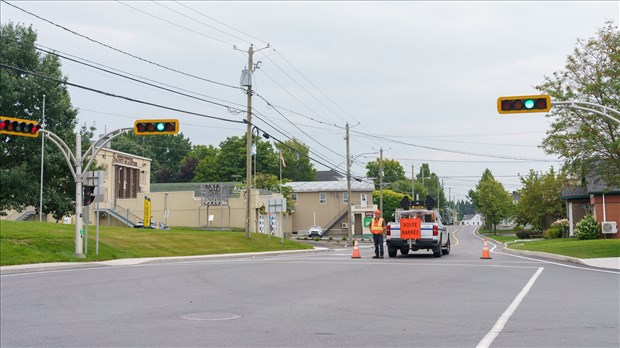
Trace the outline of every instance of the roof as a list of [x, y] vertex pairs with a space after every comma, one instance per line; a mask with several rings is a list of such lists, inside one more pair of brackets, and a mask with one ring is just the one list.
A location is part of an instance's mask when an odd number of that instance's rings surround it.
[[564, 199], [587, 198], [589, 197], [588, 192], [586, 187], [578, 186], [568, 186], [563, 188], [562, 189], [561, 194], [561, 198]]
[[317, 181], [333, 181], [338, 180], [344, 176], [332, 169], [325, 171], [317, 171], [316, 173]]
[[[337, 180], [335, 181], [323, 181], [301, 182], [289, 182], [284, 185], [291, 187], [295, 193], [306, 192], [347, 192], [347, 180]], [[360, 192], [373, 192], [375, 189], [373, 183], [364, 182], [364, 181], [359, 182], [355, 180], [351, 180], [351, 191]]]

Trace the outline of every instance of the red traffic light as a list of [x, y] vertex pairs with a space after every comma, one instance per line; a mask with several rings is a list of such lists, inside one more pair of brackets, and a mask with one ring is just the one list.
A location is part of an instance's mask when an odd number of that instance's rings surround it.
[[0, 133], [3, 134], [31, 137], [38, 137], [41, 127], [37, 121], [31, 120], [21, 119], [3, 116], [0, 116]]
[[178, 120], [174, 119], [160, 119], [158, 120], [139, 120], [135, 121], [134, 126], [134, 134], [139, 135], [152, 135], [173, 134], [177, 134], [179, 131], [179, 125]]
[[535, 96], [519, 96], [499, 97], [497, 103], [497, 111], [502, 114], [511, 113], [545, 112], [549, 111], [551, 107], [551, 101], [549, 95], [539, 95]]

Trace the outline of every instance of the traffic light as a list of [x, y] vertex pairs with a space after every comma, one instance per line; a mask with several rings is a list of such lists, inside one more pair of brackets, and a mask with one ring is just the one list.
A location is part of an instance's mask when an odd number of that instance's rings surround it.
[[21, 119], [4, 116], [0, 116], [0, 133], [3, 134], [31, 137], [38, 137], [41, 127], [37, 121], [31, 120]]
[[154, 135], [173, 134], [177, 134], [179, 131], [179, 124], [178, 120], [174, 119], [159, 119], [157, 120], [139, 120], [135, 121], [134, 126], [134, 134], [139, 135]]
[[90, 205], [94, 201], [95, 197], [95, 186], [89, 185], [83, 185], [83, 205], [86, 206]]
[[548, 112], [551, 107], [551, 100], [549, 95], [537, 95], [535, 96], [519, 96], [499, 97], [497, 103], [497, 109], [500, 114], [517, 113], [540, 112]]

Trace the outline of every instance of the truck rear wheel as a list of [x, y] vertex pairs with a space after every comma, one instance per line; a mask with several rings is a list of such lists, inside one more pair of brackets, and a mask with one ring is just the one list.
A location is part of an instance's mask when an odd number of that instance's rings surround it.
[[442, 254], [444, 255], [448, 255], [450, 252], [451, 247], [451, 243], [449, 238], [449, 236], [445, 247], [443, 248], [442, 249]]
[[388, 256], [391, 257], [396, 257], [397, 253], [397, 249], [395, 248], [388, 248]]
[[442, 248], [441, 243], [442, 245], [441, 239], [439, 243], [433, 250], [433, 256], [436, 257], [441, 257], [442, 253]]
[[401, 250], [401, 254], [403, 255], [407, 255], [408, 254], [410, 249], [407, 247], [403, 247], [399, 250]]

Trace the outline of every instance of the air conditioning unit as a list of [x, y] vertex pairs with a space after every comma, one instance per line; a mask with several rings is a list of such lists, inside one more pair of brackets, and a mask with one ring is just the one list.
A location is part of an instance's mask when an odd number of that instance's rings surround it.
[[603, 234], [614, 234], [618, 232], [617, 227], [617, 223], [614, 221], [603, 221], [601, 224]]
[[341, 223], [341, 228], [344, 229], [348, 229], [348, 223]]

